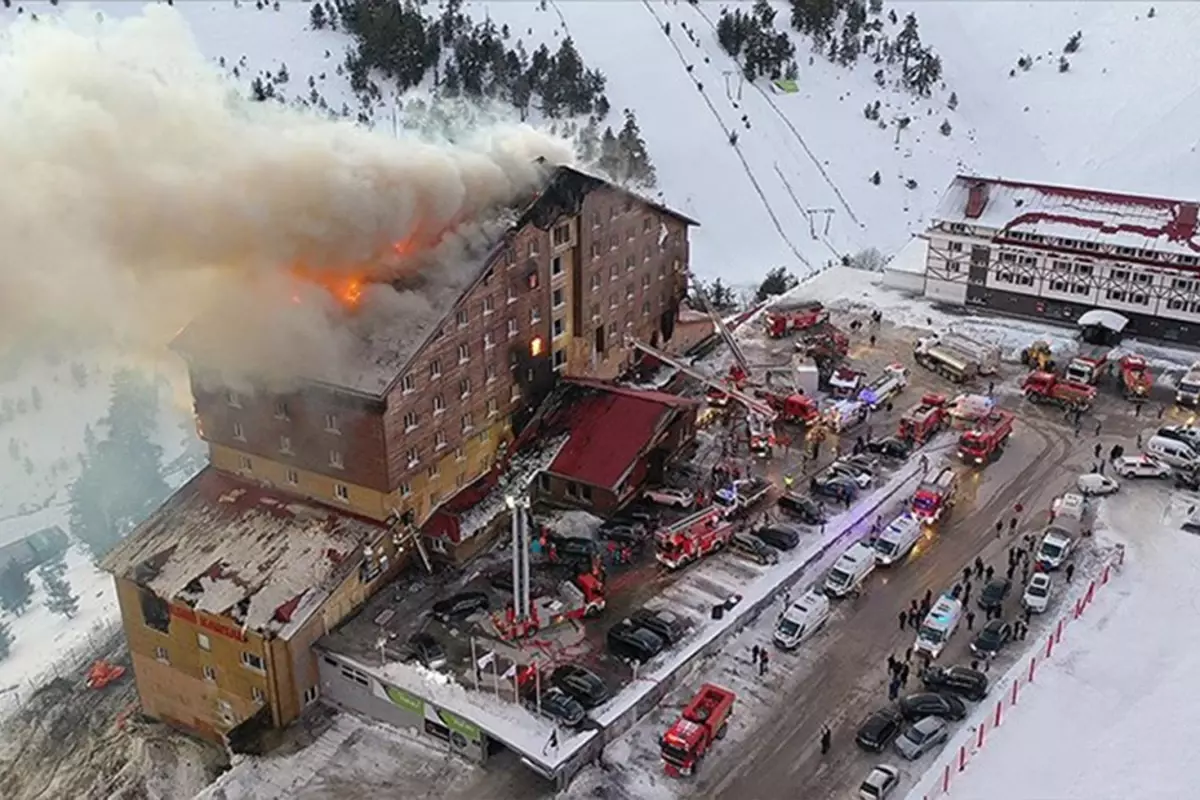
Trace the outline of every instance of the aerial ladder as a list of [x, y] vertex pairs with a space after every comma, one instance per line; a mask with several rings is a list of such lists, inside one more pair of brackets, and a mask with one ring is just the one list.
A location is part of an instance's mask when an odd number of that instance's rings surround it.
[[705, 311], [712, 321], [716, 330], [733, 355], [738, 369], [746, 379], [750, 379], [752, 372], [752, 368], [735, 338], [725, 325], [723, 320], [710, 303], [705, 289], [695, 277], [693, 273], [688, 272], [688, 277], [694, 291]]
[[730, 386], [724, 382], [704, 375], [680, 360], [643, 342], [631, 338], [627, 340], [627, 345], [648, 355], [709, 387], [725, 393], [732, 399], [745, 407], [749, 412], [762, 418], [767, 424], [773, 424], [778, 417], [777, 412], [767, 403], [752, 397]]

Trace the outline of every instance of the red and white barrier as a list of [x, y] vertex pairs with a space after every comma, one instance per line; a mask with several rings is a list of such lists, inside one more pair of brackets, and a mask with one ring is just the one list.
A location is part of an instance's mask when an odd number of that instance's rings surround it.
[[1097, 590], [1107, 585], [1112, 577], [1112, 568], [1116, 566], [1118, 573], [1124, 558], [1124, 548], [1118, 545], [1116, 555], [1105, 564], [1097, 579], [1092, 580], [1085, 591], [1054, 625], [1047, 636], [1044, 652], [1041, 648], [1035, 648], [1026, 665], [1015, 665], [1001, 682], [1011, 680], [1010, 688], [1000, 693], [994, 707], [984, 716], [979, 718], [977, 723], [955, 749], [942, 756], [945, 760], [941, 769], [933, 768], [907, 796], [907, 800], [935, 800], [949, 795], [954, 774], [965, 771], [973, 757], [981, 751], [988, 740], [988, 728], [997, 729], [1001, 727], [1007, 708], [1016, 708], [1022, 685], [1034, 683], [1040, 660], [1051, 658], [1063, 639], [1065, 629], [1075, 620], [1079, 619], [1094, 600]]

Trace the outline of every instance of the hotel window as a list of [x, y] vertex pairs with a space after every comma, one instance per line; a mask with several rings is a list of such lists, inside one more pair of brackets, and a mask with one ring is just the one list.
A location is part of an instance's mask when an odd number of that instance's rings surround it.
[[518, 332], [518, 322], [514, 319], [511, 318], [507, 320], [507, 334], [508, 338], [512, 338], [516, 336]]
[[601, 247], [599, 242], [592, 242], [590, 246], [590, 254], [592, 259], [594, 260], [599, 258], [601, 253]]
[[419, 463], [419, 453], [417, 448], [410, 448], [407, 452], [407, 465], [409, 468], [413, 467]]
[[494, 335], [490, 332], [486, 332], [483, 337], [484, 345], [484, 350], [490, 349], [494, 347]]
[[431, 380], [441, 378], [442, 372], [441, 364], [439, 359], [435, 359], [430, 362], [429, 371]]
[[469, 344], [463, 343], [458, 346], [457, 350], [458, 360], [460, 364], [467, 362], [470, 355]]
[[214, 667], [210, 665], [203, 665], [202, 670], [204, 679], [209, 682], [216, 682], [216, 671]]
[[439, 450], [445, 447], [447, 443], [445, 434], [442, 430], [435, 433], [435, 449]]
[[520, 389], [519, 385], [515, 383], [511, 385], [510, 392], [510, 401], [514, 402], [520, 399]]
[[405, 432], [412, 431], [418, 427], [418, 419], [417, 415], [414, 411], [410, 411], [404, 414], [403, 420]]
[[611, 294], [609, 297], [609, 309], [615, 309], [618, 304], [618, 299], [616, 294]]
[[197, 633], [197, 644], [200, 649], [206, 651], [211, 651], [211, 642], [208, 636], [202, 633]]
[[336, 498], [344, 502], [349, 502], [350, 499], [348, 486], [341, 483], [334, 483], [334, 493]]
[[473, 420], [472, 415], [469, 413], [463, 415], [460, 420], [461, 424], [461, 429], [464, 433], [470, 431], [473, 427]]
[[468, 313], [466, 309], [461, 309], [456, 314], [456, 322], [459, 327], [467, 326], [469, 320], [468, 317]]
[[498, 404], [495, 398], [488, 398], [486, 406], [486, 412], [489, 417], [496, 415], [498, 412]]
[[239, 422], [234, 421], [232, 425], [233, 438], [240, 441], [245, 441], [245, 437], [243, 425]]
[[530, 320], [531, 324], [535, 324], [539, 323], [541, 318], [540, 309], [536, 306], [531, 309], [530, 314]]
[[460, 446], [455, 449], [455, 458], [456, 462], [462, 462], [466, 459], [464, 448]]
[[599, 290], [602, 285], [602, 279], [599, 273], [591, 275], [590, 282], [590, 288], [594, 291]]
[[485, 368], [485, 383], [492, 383], [497, 377], [497, 369], [495, 363], [488, 363]]
[[626, 256], [625, 263], [626, 271], [631, 272], [635, 269], [636, 261], [635, 255], [630, 255]]
[[648, 215], [643, 218], [643, 233], [649, 233], [651, 229], [652, 225], [652, 218]]
[[169, 655], [167, 649], [160, 646], [155, 648], [155, 659], [166, 664], [170, 664]]
[[665, 280], [666, 274], [666, 270], [664, 265], [660, 265], [658, 271], [658, 280], [660, 281]]
[[615, 251], [618, 246], [618, 237], [615, 235], [611, 235], [609, 238], [609, 251]]
[[286, 473], [286, 480], [289, 485], [295, 486], [299, 484], [299, 476], [297, 471], [292, 469], [288, 469]]
[[503, 254], [503, 262], [506, 267], [511, 267], [515, 265], [516, 259], [515, 251], [508, 247]]
[[241, 664], [246, 667], [260, 672], [264, 671], [264, 663], [260, 656], [252, 652], [244, 651], [240, 655]]
[[327, 433], [340, 434], [340, 424], [338, 416], [335, 414], [324, 414], [324, 428]]
[[561, 336], [565, 333], [565, 321], [561, 318], [556, 318], [553, 322], [552, 332], [555, 339]]
[[563, 224], [554, 228], [553, 233], [553, 242], [555, 246], [560, 246], [569, 243], [570, 239], [570, 228], [569, 224]]
[[410, 374], [405, 374], [402, 379], [402, 390], [404, 394], [412, 393], [415, 389], [415, 380], [414, 376]]
[[963, 248], [962, 242], [955, 241], [951, 241], [947, 243], [947, 248], [949, 252], [962, 252]]
[[252, 696], [254, 701], [260, 705], [265, 703], [266, 699], [265, 693], [263, 691], [260, 687], [254, 686], [256, 687], [252, 687]]
[[467, 398], [471, 392], [471, 382], [469, 378], [460, 379], [459, 388], [460, 398]]
[[280, 436], [279, 449], [280, 453], [286, 455], [292, 455], [293, 453], [291, 439], [287, 436]]
[[428, 479], [433, 480], [437, 479], [440, 475], [440, 467], [438, 463], [436, 463], [427, 468], [427, 473]]
[[561, 256], [557, 256], [552, 259], [550, 272], [552, 277], [560, 276], [564, 271], [562, 258]]
[[339, 451], [335, 450], [329, 450], [329, 464], [331, 467], [339, 469], [344, 468], [343, 454]]
[[434, 414], [440, 414], [444, 412], [446, 407], [444, 399], [441, 394], [438, 394], [433, 397], [432, 404]]
[[601, 215], [597, 212], [593, 212], [590, 217], [591, 219], [591, 228], [599, 228], [601, 225]]
[[644, 301], [642, 304], [642, 312], [643, 316], [648, 316], [651, 311], [651, 305], [649, 301]]
[[407, 497], [411, 496], [411, 485], [408, 483], [402, 483], [399, 488], [401, 497]]
[[649, 288], [651, 281], [650, 275], [643, 275], [641, 283], [642, 289], [644, 290]]
[[564, 349], [555, 349], [553, 356], [553, 368], [556, 370], [561, 369], [566, 363], [566, 355]]
[[276, 419], [283, 420], [290, 420], [290, 410], [288, 404], [283, 401], [276, 401], [274, 415]]
[[627, 300], [632, 300], [635, 292], [632, 284], [627, 284], [625, 294]]
[[238, 393], [232, 390], [227, 390], [226, 396], [227, 404], [233, 408], [241, 408], [242, 406]]
[[239, 457], [239, 468], [243, 471], [250, 472], [253, 468], [253, 464], [251, 459], [249, 456], [241, 455]]
[[592, 319], [596, 319], [600, 317], [600, 303], [592, 303], [590, 307], [590, 315]]
[[516, 288], [512, 286], [508, 286], [506, 290], [506, 302], [509, 304], [516, 302], [518, 298], [518, 294]]
[[643, 261], [647, 262], [651, 260], [653, 253], [653, 248], [649, 245], [645, 245], [643, 253]]
[[535, 257], [539, 255], [539, 243], [537, 239], [532, 239], [528, 244], [527, 252], [529, 257]]
[[565, 305], [565, 293], [563, 289], [559, 288], [554, 290], [552, 296], [552, 304], [555, 309], [560, 308]]

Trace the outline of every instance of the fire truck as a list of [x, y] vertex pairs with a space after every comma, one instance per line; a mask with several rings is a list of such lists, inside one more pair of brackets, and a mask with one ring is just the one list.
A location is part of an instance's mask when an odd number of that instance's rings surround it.
[[960, 438], [958, 452], [964, 462], [979, 465], [990, 462], [999, 456], [1012, 432], [1014, 416], [1010, 411], [997, 410], [976, 423], [974, 427], [963, 433]]
[[674, 777], [692, 775], [699, 762], [716, 740], [723, 737], [736, 699], [735, 692], [712, 684], [704, 684], [685, 708], [680, 717], [667, 731], [660, 741], [662, 757], [666, 773]]
[[947, 413], [956, 427], [969, 427], [977, 421], [986, 417], [991, 414], [996, 404], [995, 400], [987, 395], [971, 394], [959, 394], [947, 405]]
[[869, 406], [872, 410], [876, 410], [885, 405], [908, 385], [908, 369], [899, 363], [893, 363], [885, 367], [881, 375], [872, 381], [860, 391], [858, 397]]
[[1122, 357], [1119, 362], [1122, 393], [1126, 399], [1135, 400], [1145, 400], [1154, 384], [1154, 377], [1145, 358], [1137, 355], [1129, 354]]
[[819, 411], [816, 401], [811, 397], [801, 394], [788, 394], [776, 393], [769, 390], [757, 390], [754, 395], [763, 400], [777, 413], [779, 418], [786, 422], [801, 424], [809, 424], [819, 418]]
[[764, 319], [767, 335], [772, 338], [783, 338], [791, 335], [795, 332], [809, 329], [827, 321], [830, 315], [819, 301], [781, 301], [770, 306], [765, 310]]
[[727, 519], [723, 507], [713, 506], [662, 528], [655, 533], [656, 560], [669, 569], [679, 569], [694, 561], [718, 551], [726, 545], [734, 532], [735, 524]]
[[1092, 406], [1096, 395], [1095, 387], [1085, 384], [1062, 379], [1053, 373], [1036, 371], [1028, 374], [1021, 385], [1025, 398], [1031, 402], [1053, 404], [1061, 407], [1086, 411]]
[[848, 367], [839, 367], [834, 370], [827, 381], [829, 393], [834, 398], [844, 399], [857, 397], [863, 385], [864, 373]]
[[926, 394], [921, 399], [920, 403], [910, 409], [901, 417], [897, 434], [898, 438], [909, 440], [918, 445], [925, 443], [945, 426], [947, 419], [946, 398], [939, 394]]
[[1066, 382], [1079, 384], [1094, 385], [1101, 378], [1108, 366], [1108, 359], [1111, 354], [1111, 349], [1103, 346], [1092, 346], [1083, 351], [1069, 362], [1064, 372], [1064, 378]]
[[934, 524], [954, 505], [958, 488], [958, 476], [952, 467], [946, 466], [940, 470], [934, 479], [922, 483], [913, 497], [911, 508], [914, 518], [923, 523]]
[[523, 619], [518, 618], [512, 606], [507, 607], [504, 617], [495, 621], [497, 629], [503, 639], [509, 640], [525, 638], [533, 635], [540, 630], [556, 626], [571, 620], [595, 617], [604, 610], [606, 603], [603, 583], [597, 574], [586, 572], [575, 577], [574, 582], [564, 581], [558, 586], [558, 596], [541, 596], [533, 598], [529, 615]]

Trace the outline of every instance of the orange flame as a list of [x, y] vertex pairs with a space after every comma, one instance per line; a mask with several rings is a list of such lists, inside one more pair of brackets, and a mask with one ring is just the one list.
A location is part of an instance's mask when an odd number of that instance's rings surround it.
[[[350, 270], [316, 270], [298, 264], [289, 271], [296, 278], [323, 288], [345, 307], [351, 309], [357, 308], [361, 302], [366, 284], [371, 282], [370, 270], [365, 268]], [[419, 231], [415, 231], [404, 239], [394, 243], [391, 248], [395, 255], [404, 258], [414, 255], [423, 249]], [[300, 294], [294, 294], [291, 301], [297, 304], [301, 303]]]

